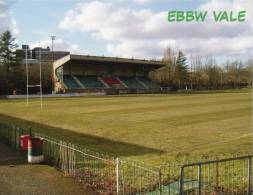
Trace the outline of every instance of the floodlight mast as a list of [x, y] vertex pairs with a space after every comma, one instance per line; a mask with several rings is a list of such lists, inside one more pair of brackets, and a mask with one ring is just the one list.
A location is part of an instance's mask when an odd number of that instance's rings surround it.
[[43, 107], [42, 98], [42, 94], [43, 96], [42, 91], [42, 76], [41, 63], [42, 65], [41, 60], [42, 62], [41, 48], [40, 48], [39, 52], [40, 50], [40, 65], [39, 63], [40, 69], [40, 86], [39, 84], [40, 90], [40, 101], [41, 109]]
[[[190, 67], [191, 65], [190, 70], [191, 68], [190, 72], [191, 71], [190, 79], [191, 91], [193, 88], [193, 75], [192, 62], [193, 64], [192, 59], [192, 53], [190, 56]], [[194, 73], [195, 75], [195, 72]]]
[[52, 51], [52, 94], [54, 91], [54, 70], [53, 66], [54, 60], [54, 41], [56, 38], [56, 36], [52, 35], [53, 36], [49, 36], [51, 37], [52, 45], [51, 47]]
[[27, 88], [26, 91], [27, 92], [26, 99], [26, 103], [28, 106], [29, 102], [29, 85], [28, 87], [29, 83], [29, 77], [28, 73], [29, 75], [28, 68], [28, 58], [27, 60], [28, 56], [28, 48], [26, 47], [25, 57], [26, 69], [26, 82], [27, 80], [26, 85], [27, 83], [26, 88]]
[[52, 35], [51, 37], [52, 45], [51, 50], [52, 48], [52, 61], [54, 61], [54, 41], [56, 38], [56, 36]]

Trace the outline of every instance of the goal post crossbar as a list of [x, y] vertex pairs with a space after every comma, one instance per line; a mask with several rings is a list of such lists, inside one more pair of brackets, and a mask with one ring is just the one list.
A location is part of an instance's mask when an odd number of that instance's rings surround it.
[[40, 87], [42, 85], [28, 85], [27, 87], [31, 88], [36, 87]]

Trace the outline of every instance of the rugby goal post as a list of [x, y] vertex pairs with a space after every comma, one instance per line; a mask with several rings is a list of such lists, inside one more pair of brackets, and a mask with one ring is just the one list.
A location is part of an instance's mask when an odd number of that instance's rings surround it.
[[39, 88], [40, 90], [40, 106], [42, 109], [43, 105], [43, 101], [42, 84], [42, 79], [41, 62], [41, 58], [42, 60], [41, 53], [41, 47], [39, 50], [39, 76], [40, 74], [39, 79], [39, 84], [29, 84], [29, 74], [28, 57], [28, 48], [26, 48], [25, 52], [25, 56], [26, 72], [26, 103], [28, 107], [29, 103], [29, 88]]

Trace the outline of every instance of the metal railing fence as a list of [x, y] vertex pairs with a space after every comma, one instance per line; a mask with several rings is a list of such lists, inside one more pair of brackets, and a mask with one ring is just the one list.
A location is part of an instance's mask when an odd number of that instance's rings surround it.
[[57, 140], [38, 133], [34, 133], [35, 136], [43, 138], [44, 142], [44, 146], [43, 150], [44, 154], [50, 162], [54, 162], [65, 174], [73, 177], [83, 184], [92, 188], [99, 192], [104, 193], [102, 192], [112, 193], [116, 191], [116, 161], [114, 158], [97, 153], [91, 151], [77, 146], [73, 144], [62, 141]]
[[30, 129], [26, 129], [15, 126], [8, 125], [0, 123], [0, 141], [16, 148], [16, 149], [20, 149], [20, 136], [26, 134], [31, 134], [36, 137], [39, 137], [43, 139], [43, 153], [47, 162], [56, 166], [66, 174], [73, 177], [86, 186], [87, 186], [102, 194], [144, 194], [152, 191], [160, 186], [159, 181], [158, 172], [146, 167], [142, 164], [130, 161], [112, 157], [77, 146], [74, 144], [52, 138], [43, 134], [35, 132]]
[[252, 161], [253, 155], [251, 154], [232, 158], [211, 160], [201, 159], [197, 163], [187, 162], [176, 162], [157, 167], [146, 166], [146, 164], [125, 159], [116, 158], [86, 149], [73, 144], [44, 135], [31, 130], [12, 125], [0, 124], [0, 141], [20, 150], [20, 136], [26, 134], [31, 134], [44, 140], [43, 151], [46, 161], [56, 166], [66, 174], [72, 176], [84, 185], [89, 187], [102, 194], [133, 195], [192, 195], [199, 194], [228, 195], [232, 194], [237, 195], [245, 195], [253, 194], [252, 187]]
[[252, 163], [253, 155], [249, 155], [245, 156], [241, 156], [230, 158], [213, 160], [204, 162], [192, 163], [181, 166], [180, 171], [180, 195], [196, 194], [198, 195], [211, 194], [234, 195], [252, 195], [253, 193], [252, 188], [253, 184], [252, 179], [252, 167], [253, 169]]

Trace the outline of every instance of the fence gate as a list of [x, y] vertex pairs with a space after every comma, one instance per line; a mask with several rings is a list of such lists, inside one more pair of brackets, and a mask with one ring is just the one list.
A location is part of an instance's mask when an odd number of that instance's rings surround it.
[[217, 160], [188, 164], [181, 166], [180, 173], [180, 195], [202, 195], [206, 194], [211, 195], [253, 195], [252, 182], [252, 163], [253, 155], [248, 155], [250, 156], [246, 156]]

